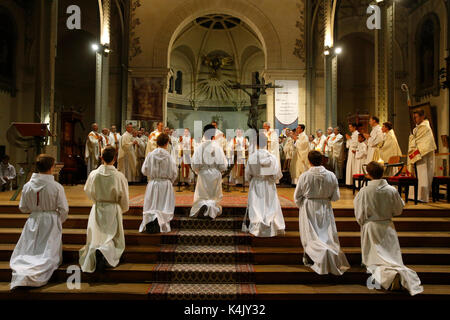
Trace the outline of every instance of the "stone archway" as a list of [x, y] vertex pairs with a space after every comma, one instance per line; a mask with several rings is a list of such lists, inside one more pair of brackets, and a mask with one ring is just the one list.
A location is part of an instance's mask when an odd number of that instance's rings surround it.
[[153, 41], [153, 64], [154, 68], [168, 68], [170, 61], [170, 54], [173, 42], [179, 32], [190, 22], [200, 16], [213, 13], [222, 13], [234, 16], [246, 22], [253, 30], [261, 42], [264, 49], [266, 69], [281, 69], [281, 44], [278, 35], [270, 21], [261, 11], [259, 8], [243, 0], [191, 0], [175, 8], [171, 12], [165, 23], [157, 33], [159, 37]]

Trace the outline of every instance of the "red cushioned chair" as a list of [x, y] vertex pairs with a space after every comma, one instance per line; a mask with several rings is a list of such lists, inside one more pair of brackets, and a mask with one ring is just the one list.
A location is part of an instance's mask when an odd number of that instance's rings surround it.
[[[405, 202], [408, 202], [409, 190], [411, 186], [414, 188], [414, 202], [417, 206], [418, 200], [418, 179], [416, 178], [417, 172], [415, 176], [410, 175], [406, 170], [404, 163], [399, 163], [395, 164], [389, 164], [385, 167], [401, 167], [396, 175], [385, 178], [390, 185], [397, 185], [398, 191], [401, 197], [403, 189], [405, 190]], [[414, 165], [414, 169], [416, 169], [415, 167]]]
[[[353, 195], [355, 194], [356, 190], [360, 190], [364, 185], [367, 181], [367, 178], [365, 174], [354, 174], [353, 177]], [[356, 186], [356, 182], [358, 181], [358, 186]]]
[[440, 199], [440, 186], [442, 185], [446, 185], [446, 194], [447, 202], [449, 202], [450, 204], [450, 177], [440, 176], [433, 178], [432, 187], [432, 198], [434, 203]]

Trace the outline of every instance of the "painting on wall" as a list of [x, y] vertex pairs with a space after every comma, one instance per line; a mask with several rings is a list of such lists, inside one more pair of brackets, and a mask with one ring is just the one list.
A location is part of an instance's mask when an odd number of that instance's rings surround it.
[[133, 78], [132, 83], [132, 93], [133, 99], [132, 118], [138, 120], [162, 120], [163, 114], [163, 103], [164, 83], [163, 78], [160, 77], [156, 78]]

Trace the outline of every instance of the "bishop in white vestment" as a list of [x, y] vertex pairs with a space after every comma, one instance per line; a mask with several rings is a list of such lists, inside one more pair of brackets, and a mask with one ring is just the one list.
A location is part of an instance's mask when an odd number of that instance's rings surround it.
[[312, 167], [300, 176], [294, 195], [294, 199], [300, 210], [299, 215], [299, 230], [304, 251], [304, 264], [310, 267], [317, 273], [321, 275], [331, 273], [335, 275], [342, 275], [350, 266], [343, 251], [341, 250], [331, 202], [339, 200], [340, 196], [338, 182], [334, 174], [321, 166], [322, 156], [320, 152], [316, 151], [311, 151], [308, 156]]
[[[142, 174], [148, 177], [148, 182], [145, 194], [143, 212], [143, 219], [138, 232], [145, 232], [154, 233], [158, 231], [163, 232], [171, 232], [170, 221], [173, 219], [175, 207], [175, 197], [173, 187], [173, 183], [177, 177], [177, 170], [176, 163], [167, 150], [169, 140], [169, 136], [165, 134], [160, 134], [157, 140], [158, 148], [148, 154], [142, 167]], [[157, 222], [159, 228], [155, 227]], [[152, 222], [154, 224], [149, 226]]]
[[[89, 199], [94, 203], [91, 209], [88, 222], [86, 245], [79, 252], [79, 263], [83, 272], [91, 273], [95, 271], [98, 265], [101, 265], [100, 269], [107, 266], [115, 267], [119, 264], [120, 258], [125, 248], [125, 240], [123, 226], [122, 215], [129, 210], [129, 199], [128, 182], [124, 175], [114, 167], [115, 159], [115, 148], [109, 146], [103, 152], [102, 165], [97, 169], [91, 172], [84, 187], [84, 190]], [[96, 260], [101, 257], [100, 252], [103, 257], [100, 259], [105, 259], [105, 262]]]
[[222, 213], [222, 208], [219, 203], [222, 199], [222, 173], [227, 169], [227, 160], [222, 148], [218, 144], [211, 141], [211, 137], [215, 135], [215, 129], [211, 124], [204, 127], [204, 137], [205, 141], [200, 144], [196, 149], [194, 153], [192, 167], [198, 176], [194, 197], [194, 202], [190, 212], [190, 216], [201, 217], [208, 216], [213, 219]]
[[67, 218], [69, 209], [63, 187], [55, 181], [52, 172], [55, 161], [52, 157], [45, 155], [40, 155], [37, 160], [36, 166], [41, 173], [33, 173], [30, 181], [25, 184], [23, 188], [19, 206], [21, 212], [30, 214], [26, 222], [19, 240], [15, 247], [10, 260], [10, 267], [12, 271], [11, 289], [21, 286], [32, 287], [44, 286], [62, 262], [62, 224]]
[[408, 290], [411, 295], [415, 295], [423, 291], [420, 280], [416, 272], [406, 267], [403, 262], [398, 237], [392, 219], [395, 216], [401, 215], [404, 205], [404, 203], [396, 189], [388, 184], [385, 179], [381, 179], [383, 172], [383, 167], [375, 162], [371, 162], [367, 168], [368, 172], [372, 179], [367, 185], [361, 189], [354, 200], [355, 215], [357, 221], [361, 227], [361, 245], [362, 263], [367, 268], [367, 272], [372, 275], [369, 281], [377, 283], [384, 289], [394, 288], [398, 283]]
[[265, 149], [257, 149], [254, 153], [249, 156], [248, 163], [245, 172], [246, 180], [250, 182], [248, 196], [248, 212], [250, 223], [248, 230], [253, 235], [259, 237], [273, 237], [284, 233], [285, 225], [280, 203], [278, 197], [276, 186], [276, 181], [281, 178], [278, 167], [278, 163], [275, 157]]

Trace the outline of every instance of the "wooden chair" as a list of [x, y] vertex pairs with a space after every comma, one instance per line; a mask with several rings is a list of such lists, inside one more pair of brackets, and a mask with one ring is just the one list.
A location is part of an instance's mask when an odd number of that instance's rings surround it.
[[434, 203], [440, 199], [440, 186], [442, 185], [446, 185], [446, 196], [447, 202], [449, 202], [450, 204], [450, 177], [440, 176], [438, 176], [433, 178], [432, 187], [432, 198]]
[[[356, 190], [359, 190], [366, 185], [367, 185], [367, 183], [370, 179], [367, 174], [366, 170], [366, 166], [368, 165], [364, 164], [362, 168], [363, 168], [363, 173], [361, 174], [354, 174], [353, 177], [353, 195], [355, 194]], [[358, 182], [358, 186], [356, 186], [356, 182]]]

